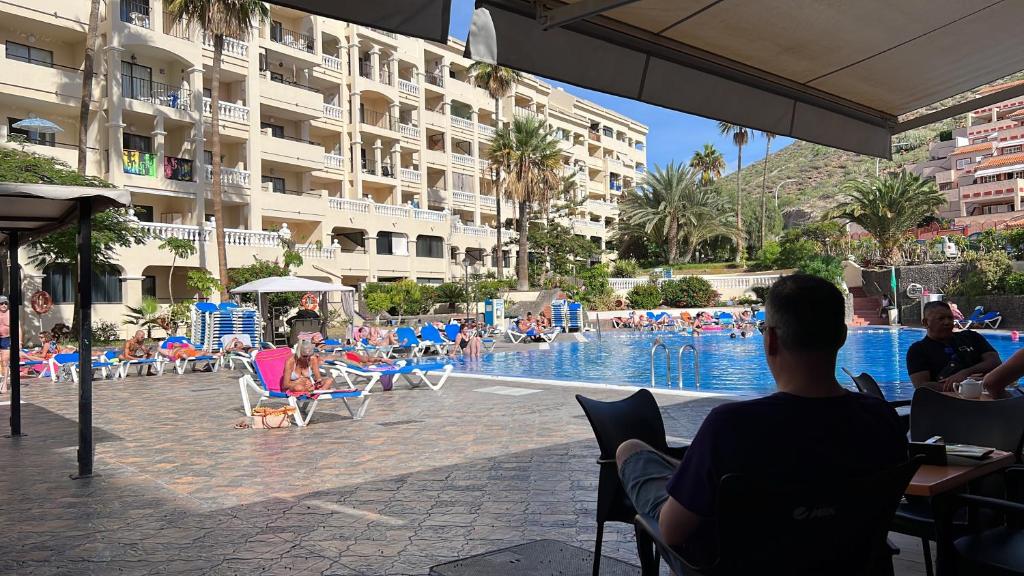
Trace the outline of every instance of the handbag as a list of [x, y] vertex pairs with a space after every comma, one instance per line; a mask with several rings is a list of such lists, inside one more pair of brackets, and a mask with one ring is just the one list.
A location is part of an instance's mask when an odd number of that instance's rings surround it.
[[295, 412], [295, 407], [289, 406], [276, 409], [258, 406], [252, 409], [252, 420], [251, 427], [255, 429], [274, 429], [287, 427], [292, 425], [292, 416]]

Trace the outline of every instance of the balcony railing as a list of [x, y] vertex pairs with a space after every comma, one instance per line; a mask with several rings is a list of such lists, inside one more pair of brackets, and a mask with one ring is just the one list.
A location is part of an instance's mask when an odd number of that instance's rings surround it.
[[282, 139], [294, 142], [312, 145], [315, 146], [321, 146], [323, 145], [319, 142], [305, 139], [297, 137], [289, 136], [281, 134], [275, 134], [271, 131], [268, 130], [263, 133], [269, 133], [270, 136], [274, 138]]
[[601, 140], [601, 136], [599, 132], [592, 131], [588, 131], [588, 135], [589, 139], [593, 141], [600, 142]]
[[430, 73], [425, 73], [424, 78], [426, 82], [432, 85], [440, 87], [444, 87], [444, 77], [438, 74]]
[[361, 123], [389, 130], [394, 130], [394, 118], [390, 114], [383, 112], [366, 108], [360, 109], [360, 121]]
[[319, 94], [320, 90], [314, 87], [283, 78], [284, 77], [275, 77], [274, 75], [270, 75], [270, 80], [277, 83], [286, 85], [294, 87], [305, 90], [311, 92]]
[[378, 82], [389, 86], [393, 86], [389, 65], [385, 64], [381, 64], [378, 71], [377, 80]]
[[121, 21], [137, 26], [149, 29], [151, 28], [150, 9], [150, 4], [149, 0], [123, 0], [121, 4], [120, 13], [120, 17]]
[[456, 190], [452, 192], [453, 201], [460, 203], [470, 204], [474, 204], [474, 194], [470, 192], [460, 191]]
[[167, 224], [152, 222], [137, 222], [136, 225], [140, 228], [147, 230], [156, 239], [164, 239], [173, 237], [196, 242], [208, 242], [212, 230], [208, 228], [200, 230], [198, 226], [190, 225]]
[[374, 209], [378, 215], [399, 217], [404, 218], [409, 218], [412, 216], [410, 207], [402, 206], [396, 206], [388, 204], [375, 204]]
[[225, 229], [225, 245], [232, 246], [241, 246], [264, 247], [276, 248], [281, 246], [281, 236], [276, 232], [235, 229]]
[[324, 103], [323, 108], [323, 113], [324, 117], [340, 120], [344, 119], [343, 118], [343, 110], [341, 107], [330, 104]]
[[186, 111], [190, 110], [191, 90], [177, 86], [172, 86], [142, 78], [131, 77], [122, 75], [122, 93], [125, 98], [142, 101]]
[[[218, 106], [220, 118], [236, 121], [242, 123], [249, 123], [249, 110], [247, 107], [221, 101]], [[204, 115], [208, 116], [212, 114], [212, 108], [211, 99], [204, 97], [203, 106]]]
[[371, 28], [369, 29], [376, 33], [392, 39], [397, 39], [397, 35], [393, 33], [384, 31], [375, 28]]
[[452, 154], [452, 163], [457, 165], [469, 167], [471, 168], [475, 166], [476, 162], [475, 158], [471, 156], [459, 154]]
[[477, 128], [480, 135], [485, 137], [492, 138], [496, 135], [496, 131], [495, 127], [483, 124], [478, 124]]
[[323, 54], [322, 57], [323, 66], [328, 69], [340, 72], [343, 70], [343, 64], [341, 59], [336, 57], [325, 54]]
[[315, 53], [315, 46], [314, 37], [294, 31], [282, 28], [271, 28], [270, 41], [285, 45], [295, 49], [309, 53]]
[[410, 94], [417, 95], [420, 93], [420, 89], [419, 85], [411, 81], [403, 79], [398, 79], [398, 87], [400, 91]]
[[191, 159], [180, 158], [169, 156], [164, 156], [164, 175], [165, 179], [179, 181], [190, 182], [194, 181], [193, 162]]
[[369, 213], [370, 211], [371, 202], [364, 200], [348, 199], [342, 198], [328, 197], [328, 206], [333, 209], [359, 213]]
[[538, 113], [528, 108], [522, 107], [517, 105], [514, 110], [514, 115], [519, 116], [525, 116], [534, 117], [538, 116]]
[[403, 181], [407, 181], [415, 183], [420, 183], [422, 179], [422, 174], [419, 170], [404, 168], [403, 167], [400, 171], [401, 178]]
[[173, 15], [170, 13], [165, 11], [163, 14], [163, 30], [164, 34], [183, 39], [190, 40], [190, 35], [188, 29], [183, 22], [174, 19]]
[[614, 210], [618, 208], [618, 204], [612, 202], [608, 202], [600, 200], [587, 200], [587, 206], [593, 209], [598, 210]]
[[453, 115], [449, 118], [451, 118], [451, 126], [470, 130], [474, 130], [474, 123], [470, 120]]
[[480, 204], [485, 207], [496, 208], [496, 197], [491, 196], [480, 195]]
[[324, 153], [324, 163], [325, 167], [330, 168], [343, 169], [344, 156], [340, 155], [328, 153]]
[[361, 77], [369, 79], [373, 79], [373, 67], [371, 62], [364, 60], [359, 62], [358, 70]]
[[[223, 40], [223, 52], [243, 59], [248, 57], [248, 43], [225, 36]], [[214, 48], [213, 36], [204, 32], [203, 39], [203, 45], [208, 48]]]
[[574, 219], [574, 224], [581, 227], [595, 229], [604, 229], [604, 225], [603, 222], [597, 222], [585, 219]]
[[444, 222], [447, 218], [447, 214], [443, 212], [423, 209], [413, 208], [412, 213], [414, 219], [419, 220], [439, 222]]
[[399, 132], [403, 135], [416, 139], [420, 138], [420, 129], [417, 127], [412, 125], [399, 123]]
[[489, 237], [496, 237], [496, 230], [487, 226], [466, 225], [457, 222], [453, 222], [452, 228], [454, 233], [472, 236]]
[[133, 175], [151, 177], [155, 178], [157, 175], [157, 158], [155, 154], [136, 150], [124, 149], [122, 155], [123, 173]]
[[[221, 183], [224, 185], [249, 187], [251, 179], [250, 172], [245, 170], [229, 168], [221, 166]], [[206, 164], [206, 181], [212, 181], [212, 166]]]

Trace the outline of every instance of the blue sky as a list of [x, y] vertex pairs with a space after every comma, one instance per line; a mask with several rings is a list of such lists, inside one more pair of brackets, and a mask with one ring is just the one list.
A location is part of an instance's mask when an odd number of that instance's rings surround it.
[[[639, 102], [580, 88], [569, 84], [548, 80], [551, 84], [562, 87], [569, 92], [642, 122], [649, 127], [648, 148], [648, 165], [664, 165], [671, 161], [688, 161], [694, 151], [701, 148], [706, 143], [712, 143], [723, 153], [731, 171], [735, 169], [737, 151], [729, 139], [719, 136], [715, 122], [704, 118], [665, 109]], [[466, 40], [474, 6], [473, 0], [453, 0], [450, 33], [454, 37]], [[749, 146], [744, 148], [744, 164], [760, 159], [764, 152], [764, 140], [756, 135]], [[793, 142], [788, 138], [777, 138], [772, 143], [773, 151]]]

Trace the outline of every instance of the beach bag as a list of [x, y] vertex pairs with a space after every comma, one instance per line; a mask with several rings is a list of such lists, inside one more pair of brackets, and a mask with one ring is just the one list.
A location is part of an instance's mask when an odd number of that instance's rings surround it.
[[295, 407], [289, 406], [275, 409], [258, 406], [252, 410], [251, 428], [256, 429], [274, 429], [287, 427], [292, 425], [292, 415], [295, 411]]
[[391, 391], [394, 383], [392, 374], [382, 374], [380, 378], [380, 382], [383, 390], [386, 391]]

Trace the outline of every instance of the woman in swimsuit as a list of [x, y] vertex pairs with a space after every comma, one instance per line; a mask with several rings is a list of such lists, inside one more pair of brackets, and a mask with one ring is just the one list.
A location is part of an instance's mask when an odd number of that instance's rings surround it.
[[455, 356], [456, 349], [461, 350], [464, 356], [468, 358], [479, 358], [482, 344], [480, 338], [469, 324], [463, 324], [454, 342], [455, 346], [453, 346], [449, 356]]
[[306, 396], [316, 390], [331, 389], [334, 383], [332, 378], [321, 376], [320, 371], [320, 361], [310, 340], [300, 340], [295, 346], [293, 355], [287, 361], [282, 378], [282, 390], [290, 396]]

